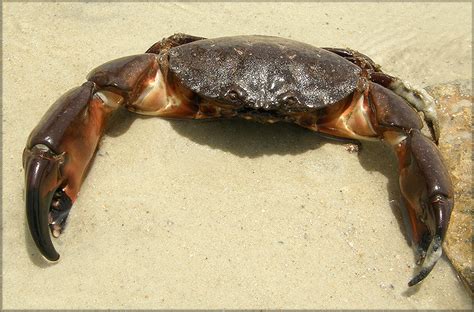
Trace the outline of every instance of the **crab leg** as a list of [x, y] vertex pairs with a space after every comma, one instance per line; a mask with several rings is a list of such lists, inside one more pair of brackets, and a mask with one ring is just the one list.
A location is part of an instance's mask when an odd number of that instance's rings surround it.
[[428, 275], [442, 254], [441, 246], [446, 234], [450, 213], [454, 204], [451, 180], [440, 154], [435, 144], [421, 133], [422, 124], [415, 110], [406, 104], [404, 99], [390, 90], [375, 83], [369, 82], [369, 87], [362, 93], [357, 91], [351, 99], [338, 105], [336, 109], [318, 122], [318, 131], [329, 134], [354, 139], [364, 139], [368, 140], [380, 138], [392, 145], [399, 159], [400, 187], [403, 200], [408, 210], [412, 231], [412, 238], [420, 257], [419, 262], [423, 264], [420, 271], [409, 283], [409, 287], [417, 284]]
[[58, 99], [45, 115], [29, 137], [23, 155], [23, 164], [26, 175], [26, 210], [29, 228], [35, 243], [44, 257], [51, 261], [59, 260], [59, 256], [52, 243], [49, 232], [55, 237], [59, 236], [64, 227], [69, 211], [76, 199], [101, 137], [113, 112], [121, 106], [140, 113], [171, 117], [193, 117], [196, 112], [191, 101], [185, 97], [188, 93], [178, 93], [179, 86], [167, 83], [160, 69], [157, 56], [153, 54], [143, 54], [123, 58], [103, 64], [89, 74], [88, 81], [81, 86], [71, 90]]
[[59, 234], [67, 216], [68, 212], [76, 198], [86, 169], [91, 159], [104, 128], [105, 122], [113, 109], [106, 105], [95, 92], [95, 84], [88, 82], [81, 86], [73, 89], [66, 93], [53, 105], [30, 135], [28, 142], [23, 154], [23, 164], [26, 174], [26, 208], [28, 223], [33, 239], [41, 252], [48, 260], [55, 261], [59, 259], [59, 255], [53, 247], [49, 234], [49, 227], [55, 236]]
[[395, 146], [400, 162], [400, 185], [403, 197], [408, 210], [413, 231], [412, 233], [414, 241], [418, 243], [418, 250], [422, 264], [422, 268], [419, 274], [410, 281], [409, 286], [413, 286], [425, 278], [431, 271], [442, 253], [442, 243], [445, 237], [453, 204], [453, 191], [448, 172], [434, 143], [421, 134], [420, 130], [412, 130], [409, 135], [408, 139]]

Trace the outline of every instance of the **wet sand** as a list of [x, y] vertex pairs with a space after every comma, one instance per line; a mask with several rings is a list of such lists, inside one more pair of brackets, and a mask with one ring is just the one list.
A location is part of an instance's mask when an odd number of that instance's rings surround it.
[[139, 4], [117, 3], [3, 3], [3, 307], [7, 309], [152, 308], [249, 308], [470, 309], [472, 302], [449, 263], [443, 258], [420, 287], [409, 289], [405, 286], [415, 271], [415, 261], [397, 204], [399, 197], [395, 158], [388, 147], [375, 143], [365, 144], [360, 155], [347, 153], [343, 145], [321, 138], [308, 131], [286, 124], [264, 125], [241, 121], [195, 122], [145, 118], [124, 114], [103, 140], [94, 164], [71, 213], [67, 230], [55, 243], [63, 258], [53, 266], [42, 261], [28, 233], [24, 214], [22, 152], [27, 136], [50, 105], [64, 92], [82, 83], [87, 72], [99, 64], [121, 56], [141, 53], [158, 40], [177, 32], [209, 37], [242, 34], [278, 35], [319, 46], [350, 47], [370, 56], [388, 72], [423, 87], [471, 77], [471, 4], [394, 3], [390, 4], [288, 3], [157, 3]]

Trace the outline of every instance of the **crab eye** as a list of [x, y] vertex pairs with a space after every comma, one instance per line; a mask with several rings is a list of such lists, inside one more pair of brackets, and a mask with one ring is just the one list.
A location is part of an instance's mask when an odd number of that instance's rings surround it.
[[230, 92], [229, 90], [226, 96], [231, 100], [239, 100], [240, 97], [237, 91], [234, 90], [230, 90]]
[[239, 103], [241, 103], [245, 101], [247, 97], [247, 94], [245, 90], [239, 86], [237, 85], [233, 85], [235, 86], [230, 86], [228, 90], [225, 94], [225, 98], [232, 102], [234, 102], [234, 104]]
[[294, 105], [299, 103], [299, 101], [297, 97], [294, 94], [290, 93], [288, 94], [286, 94], [281, 97], [280, 101], [286, 105], [290, 105], [288, 106]]
[[288, 96], [284, 98], [284, 100], [287, 104], [292, 105], [296, 104], [298, 102], [296, 98], [297, 97], [292, 96]]

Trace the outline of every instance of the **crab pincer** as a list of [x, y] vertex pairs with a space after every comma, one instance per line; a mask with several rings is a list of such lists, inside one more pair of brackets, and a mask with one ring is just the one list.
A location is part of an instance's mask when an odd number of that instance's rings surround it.
[[[176, 34], [153, 45], [146, 53], [122, 58], [103, 64], [92, 71], [83, 85], [66, 93], [53, 105], [30, 135], [23, 156], [26, 180], [26, 213], [31, 234], [41, 253], [49, 260], [54, 261], [60, 258], [50, 239], [50, 232], [56, 237], [61, 233], [109, 119], [120, 106], [136, 113], [161, 117], [196, 119], [239, 118], [267, 123], [282, 122], [293, 123], [324, 135], [353, 142], [363, 140], [381, 140], [392, 146], [398, 158], [402, 199], [408, 211], [413, 241], [419, 256], [421, 269], [409, 283], [410, 287], [423, 280], [431, 271], [442, 254], [442, 243], [445, 238], [454, 201], [451, 179], [436, 145], [440, 133], [433, 99], [422, 89], [414, 87], [400, 79], [386, 74], [368, 57], [353, 50], [334, 48], [319, 48], [287, 39], [263, 36], [242, 36], [208, 39], [181, 34]], [[418, 113], [422, 113], [432, 136], [427, 138], [420, 130], [425, 126]]]
[[416, 285], [430, 273], [442, 254], [442, 243], [445, 238], [452, 210], [454, 204], [452, 183], [448, 172], [435, 144], [424, 136], [417, 130], [413, 130], [406, 141], [397, 146], [396, 150], [399, 158], [400, 174], [400, 185], [402, 196], [407, 207], [412, 229], [412, 238], [415, 244], [419, 258], [418, 263], [422, 265], [419, 273], [409, 281], [409, 286]]
[[56, 237], [60, 234], [65, 224], [70, 209], [77, 196], [88, 165], [94, 152], [111, 109], [104, 105], [100, 98], [94, 94], [95, 84], [87, 82], [81, 86], [71, 90], [58, 99], [45, 115], [29, 137], [23, 156], [23, 164], [26, 175], [26, 210], [29, 228], [34, 241], [41, 252], [48, 260], [55, 261], [59, 259], [59, 255], [52, 244], [49, 231]]

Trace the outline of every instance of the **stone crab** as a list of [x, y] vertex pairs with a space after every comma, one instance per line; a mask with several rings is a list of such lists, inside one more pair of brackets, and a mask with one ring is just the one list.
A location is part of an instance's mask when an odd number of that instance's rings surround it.
[[[96, 149], [108, 122], [120, 106], [140, 114], [171, 118], [203, 119], [224, 118], [242, 118], [266, 123], [283, 122], [294, 123], [323, 135], [358, 144], [360, 140], [383, 140], [393, 147], [399, 162], [399, 183], [403, 200], [408, 212], [412, 237], [422, 269], [410, 280], [409, 287], [417, 284], [429, 274], [440, 257], [454, 201], [451, 179], [438, 150], [439, 128], [433, 99], [426, 91], [385, 73], [368, 57], [351, 49], [329, 48], [317, 48], [307, 44], [277, 37], [261, 36], [240, 36], [209, 39], [182, 34], [175, 34], [156, 43], [145, 53], [121, 58], [105, 63], [90, 72], [84, 84], [67, 92], [55, 102], [29, 136], [23, 155], [26, 187], [25, 191], [26, 213], [29, 227], [33, 240], [43, 256], [50, 261], [57, 261], [60, 257], [53, 244], [50, 233], [57, 238], [63, 230], [70, 210], [78, 195], [82, 183], [93, 160]], [[430, 135], [422, 134], [423, 122], [422, 113]]]

